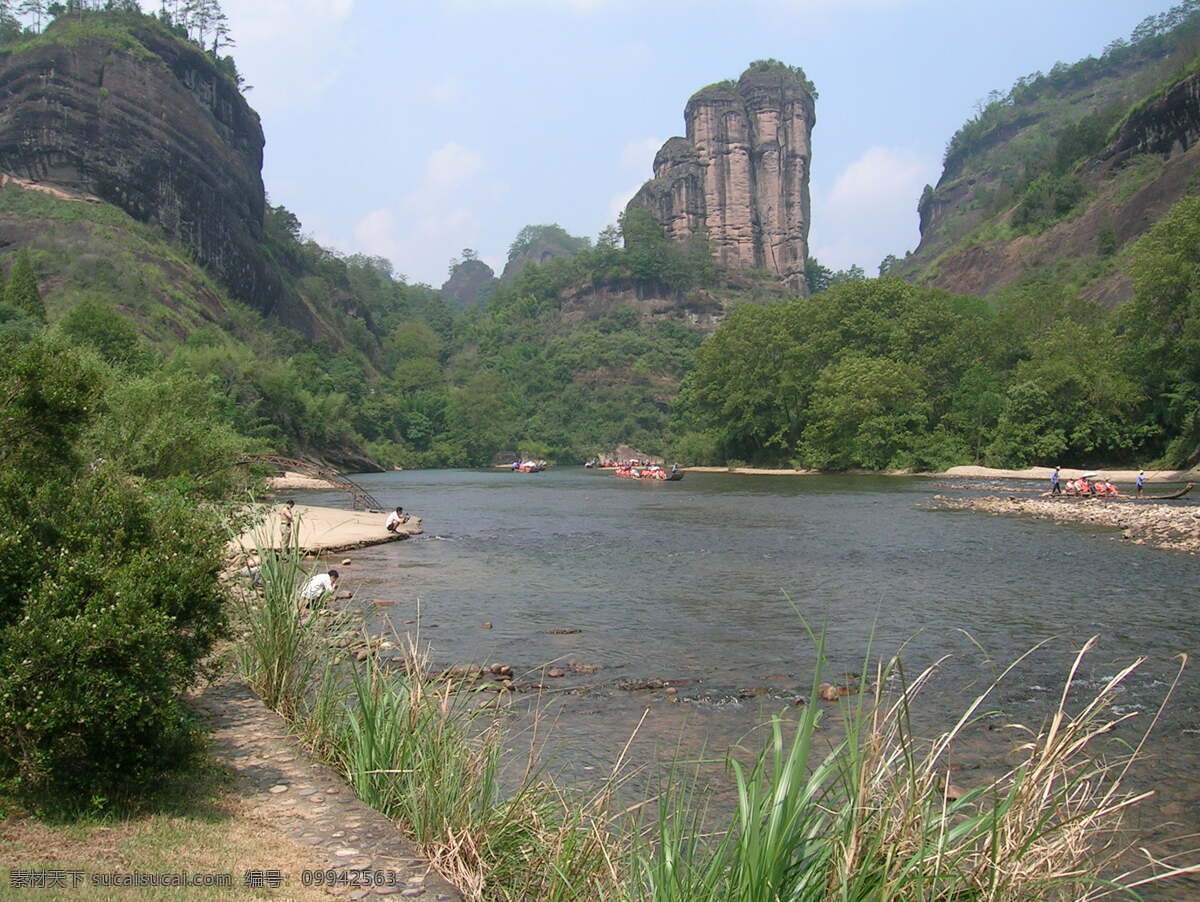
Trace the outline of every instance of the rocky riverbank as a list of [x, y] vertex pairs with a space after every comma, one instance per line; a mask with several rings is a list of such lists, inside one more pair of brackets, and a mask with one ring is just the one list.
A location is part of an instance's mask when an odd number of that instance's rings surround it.
[[1200, 552], [1200, 508], [1195, 506], [1092, 499], [1044, 498], [1026, 498], [989, 496], [974, 498], [935, 495], [932, 502], [935, 509], [980, 511], [996, 515], [1019, 515], [1062, 522], [1090, 524], [1100, 527], [1121, 530], [1121, 538], [1137, 544], [1191, 553]]
[[[941, 472], [916, 472], [908, 470], [882, 471], [855, 470], [832, 472], [809, 469], [750, 467], [689, 466], [682, 469], [689, 472], [779, 476], [784, 475], [807, 476], [834, 475], [909, 476], [941, 478], [960, 478], [1020, 480], [1038, 481], [1048, 486], [1052, 468], [1036, 467], [1021, 469], [1006, 469], [977, 466], [957, 466]], [[1107, 469], [1097, 470], [1064, 468], [1060, 472], [1060, 478], [1064, 481], [1077, 478], [1088, 472], [1099, 472], [1105, 479], [1122, 484], [1133, 484], [1139, 471], [1134, 469]], [[1144, 470], [1147, 483], [1171, 483], [1200, 482], [1200, 469], [1187, 470]]]

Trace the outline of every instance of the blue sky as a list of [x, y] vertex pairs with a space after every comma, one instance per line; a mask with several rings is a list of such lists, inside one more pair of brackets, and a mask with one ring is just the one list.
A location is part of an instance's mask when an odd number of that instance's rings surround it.
[[1018, 76], [1098, 52], [1147, 16], [1173, 4], [1134, 0], [467, 0], [224, 0], [236, 41], [235, 56], [252, 89], [247, 98], [262, 116], [267, 141], [264, 177], [272, 201], [294, 211], [315, 240], [342, 250], [386, 256], [409, 280], [441, 285], [450, 259], [468, 246], [498, 270], [516, 233], [526, 224], [557, 222], [571, 233], [595, 237], [649, 175], [653, 154], [666, 138], [683, 132], [683, 106], [690, 94], [707, 83], [737, 76], [751, 60], [773, 57], [804, 68], [820, 92], [813, 138], [811, 254], [836, 269], [859, 263], [872, 275], [885, 253], [902, 254], [918, 244], [916, 203], [924, 184], [937, 181], [944, 144], [992, 88], [1006, 90]]

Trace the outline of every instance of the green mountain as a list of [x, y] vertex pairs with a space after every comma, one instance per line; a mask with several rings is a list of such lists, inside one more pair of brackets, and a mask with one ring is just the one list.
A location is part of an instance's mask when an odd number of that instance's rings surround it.
[[47, 331], [102, 358], [147, 412], [164, 385], [252, 447], [320, 458], [341, 467], [483, 465], [520, 453], [573, 462], [623, 443], [690, 462], [800, 463], [830, 468], [932, 467], [974, 461], [1013, 465], [1057, 460], [1181, 462], [1200, 448], [1199, 327], [1189, 305], [1200, 256], [1200, 205], [1194, 204], [1199, 0], [1194, 0], [1092, 60], [1025, 79], [951, 139], [943, 181], [922, 200], [923, 245], [887, 270], [911, 280], [864, 280], [861, 270], [833, 273], [810, 258], [803, 267], [809, 298], [797, 299], [773, 271], [720, 266], [721, 247], [703, 229], [672, 238], [650, 210], [635, 205], [592, 242], [552, 225], [528, 226], [517, 236], [500, 279], [465, 249], [442, 292], [397, 278], [385, 259], [339, 255], [303, 238], [301, 222], [262, 193], [259, 118], [244, 101], [233, 61], [201, 48], [175, 22], [137, 13], [70, 11], [39, 33], [11, 29], [0, 47], [0, 82], [10, 99], [0, 119], [0, 269], [7, 271], [0, 309], [2, 350]]
[[[228, 423], [266, 449], [316, 457], [353, 470], [387, 465], [478, 464], [518, 451], [573, 460], [625, 441], [659, 451], [665, 439], [673, 395], [699, 337], [680, 292], [700, 290], [686, 260], [654, 229], [627, 236], [638, 247], [625, 250], [615, 232], [595, 247], [555, 226], [529, 226], [518, 235], [502, 281], [471, 255], [453, 268], [468, 281], [461, 294], [405, 284], [383, 259], [338, 255], [304, 239], [298, 218], [265, 198], [260, 177], [263, 139], [257, 116], [243, 99], [233, 63], [200, 48], [170, 19], [132, 13], [71, 10], [39, 33], [17, 31], [0, 48], [0, 79], [10, 99], [0, 120], [0, 248], [0, 269], [24, 259], [31, 268], [51, 329], [124, 364], [182, 372], [204, 385]], [[15, 304], [0, 304], [0, 333], [18, 337], [41, 327], [40, 317]], [[126, 353], [122, 322], [135, 325], [137, 348]]]
[[947, 145], [942, 175], [936, 187], [927, 186], [919, 204], [921, 239], [918, 249], [902, 260], [889, 258], [882, 267], [888, 274], [962, 293], [984, 295], [1034, 276], [1080, 287], [1086, 296], [1110, 304], [1127, 299], [1133, 291], [1125, 260], [1127, 249], [1180, 199], [1196, 190], [1199, 134], [1200, 2], [1189, 0], [1166, 13], [1146, 19], [1127, 39], [1114, 40], [1101, 55], [1020, 78], [1007, 93], [993, 92], [978, 114], [957, 131]]

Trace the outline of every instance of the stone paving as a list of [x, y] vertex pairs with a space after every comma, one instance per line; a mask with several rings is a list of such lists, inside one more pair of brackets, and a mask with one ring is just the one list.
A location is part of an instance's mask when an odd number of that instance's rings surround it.
[[[342, 778], [330, 768], [309, 759], [279, 717], [271, 711], [241, 682], [226, 675], [191, 698], [210, 731], [213, 757], [236, 775], [238, 793], [250, 805], [252, 813], [272, 823], [283, 835], [312, 848], [311, 871], [333, 872], [337, 885], [325, 887], [332, 899], [358, 901], [380, 897], [414, 898], [432, 902], [462, 902], [461, 894], [430, 868], [429, 863], [386, 817], [359, 801]], [[360, 875], [383, 874], [385, 884], [370, 887]], [[288, 883], [302, 880], [302, 874], [284, 875]]]

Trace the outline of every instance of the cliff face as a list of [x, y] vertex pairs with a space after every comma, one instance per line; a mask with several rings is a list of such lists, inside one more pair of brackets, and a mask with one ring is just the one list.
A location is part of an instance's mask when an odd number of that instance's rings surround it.
[[1170, 156], [1185, 152], [1200, 141], [1200, 73], [1195, 73], [1171, 86], [1158, 97], [1147, 102], [1131, 113], [1119, 129], [1101, 159], [1107, 163], [1119, 165], [1139, 154], [1151, 154]]
[[809, 177], [811, 158], [811, 132], [815, 119], [814, 95], [803, 73], [781, 64], [755, 64], [734, 83], [723, 83], [701, 90], [689, 100], [685, 110], [686, 136], [668, 139], [654, 160], [654, 179], [644, 185], [628, 206], [648, 209], [672, 240], [683, 242], [705, 230], [717, 261], [729, 270], [766, 269], [777, 274], [788, 287], [804, 292], [810, 210]]
[[[950, 160], [936, 190], [927, 191], [919, 206], [922, 238], [920, 248], [900, 265], [899, 275], [955, 292], [985, 295], [1041, 270], [1053, 278], [1065, 275], [1083, 285], [1083, 295], [1108, 304], [1116, 304], [1130, 296], [1131, 284], [1122, 267], [1106, 265], [1106, 261], [1143, 234], [1181, 198], [1194, 191], [1195, 180], [1200, 176], [1200, 74], [1195, 72], [1136, 104], [1098, 151], [1076, 162], [1062, 177], [1076, 181], [1080, 197], [1068, 214], [1023, 234], [1012, 225], [1021, 203], [1019, 195], [988, 214], [977, 198], [1007, 174], [1003, 167], [986, 165], [989, 155], [1000, 153], [1025, 130], [1039, 124], [1028, 117], [1017, 120], [1016, 126], [990, 137], [964, 171], [961, 161]], [[1093, 88], [1087, 99], [1119, 97], [1125, 85], [1118, 77]]]
[[206, 54], [149, 23], [131, 25], [125, 33], [63, 33], [56, 38], [57, 26], [33, 44], [0, 57], [0, 170], [19, 178], [94, 196], [120, 207], [140, 221], [158, 225], [187, 248], [237, 296], [267, 313], [275, 310], [281, 291], [279, 279], [260, 254], [265, 200], [261, 173], [264, 139], [258, 118], [232, 83], [219, 73]]

